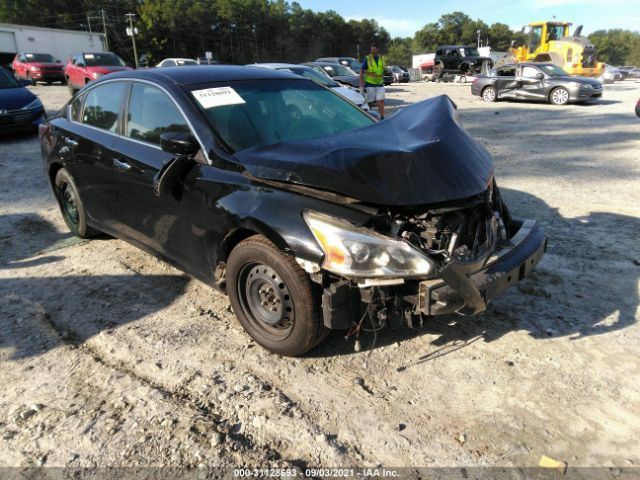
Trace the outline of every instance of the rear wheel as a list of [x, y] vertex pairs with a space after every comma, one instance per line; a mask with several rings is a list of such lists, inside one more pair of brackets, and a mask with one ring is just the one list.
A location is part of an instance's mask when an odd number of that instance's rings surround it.
[[55, 187], [55, 194], [59, 204], [65, 222], [73, 234], [81, 238], [90, 238], [99, 234], [100, 232], [87, 225], [86, 212], [82, 203], [76, 186], [72, 178], [69, 174], [66, 169], [62, 168], [57, 172], [54, 183]]
[[495, 102], [497, 98], [497, 94], [495, 88], [491, 86], [487, 86], [489, 87], [485, 87], [482, 91], [482, 97], [485, 102]]
[[570, 94], [569, 94], [568, 90], [563, 87], [557, 87], [550, 93], [549, 100], [552, 104], [557, 105], [565, 105], [569, 102], [570, 98]]
[[32, 86], [36, 86], [37, 85], [37, 81], [33, 78], [32, 79], [31, 75], [28, 73], [27, 72], [26, 79], [31, 81]]
[[254, 340], [266, 349], [278, 354], [290, 356], [301, 355], [317, 345], [329, 331], [324, 325], [320, 314], [317, 295], [314, 295], [312, 283], [293, 257], [283, 254], [276, 246], [263, 236], [257, 235], [244, 240], [231, 252], [227, 264], [227, 283], [230, 302], [237, 317], [243, 327]]

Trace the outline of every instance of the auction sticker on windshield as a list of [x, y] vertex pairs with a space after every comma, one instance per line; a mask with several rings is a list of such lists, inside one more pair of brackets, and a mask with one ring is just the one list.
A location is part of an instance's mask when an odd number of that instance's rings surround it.
[[232, 87], [218, 87], [192, 91], [193, 95], [203, 108], [207, 109], [222, 106], [246, 103], [238, 93]]

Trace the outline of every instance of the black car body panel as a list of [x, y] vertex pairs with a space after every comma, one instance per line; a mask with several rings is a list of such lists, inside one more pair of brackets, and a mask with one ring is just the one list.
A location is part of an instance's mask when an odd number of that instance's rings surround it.
[[[196, 69], [172, 68], [116, 73], [87, 85], [43, 128], [41, 144], [45, 173], [53, 188], [56, 174], [63, 167], [74, 180], [90, 226], [124, 240], [172, 264], [208, 284], [226, 291], [226, 269], [230, 253], [241, 241], [259, 233], [264, 236], [286, 256], [294, 257], [314, 284], [325, 327], [349, 328], [369, 311], [376, 326], [406, 322], [424, 312], [435, 315], [453, 310], [463, 314], [481, 312], [492, 296], [523, 277], [540, 261], [547, 240], [536, 223], [512, 221], [494, 180], [491, 155], [457, 124], [454, 104], [444, 95], [403, 109], [390, 119], [365, 127], [316, 139], [253, 148], [233, 153], [224, 150], [216, 134], [189, 93], [195, 86], [244, 80], [302, 80], [293, 74], [262, 68], [205, 65]], [[401, 244], [435, 265], [431, 274], [384, 279], [353, 278], [324, 269], [325, 253], [304, 217], [307, 212], [317, 212], [383, 239]], [[166, 94], [187, 122], [199, 150], [185, 162], [177, 182], [161, 196], [156, 188], [158, 174], [177, 159], [159, 146], [125, 135], [130, 118], [129, 101], [136, 85], [150, 85]], [[120, 104], [118, 126], [110, 131], [85, 124], [81, 106], [95, 88], [114, 83], [128, 86]], [[323, 88], [308, 79], [313, 88]]]
[[449, 201], [475, 195], [485, 190], [493, 175], [493, 164], [490, 154], [460, 126], [455, 117], [455, 108], [448, 96], [441, 96], [406, 107], [388, 119], [368, 127], [313, 140], [278, 144], [246, 150], [235, 155], [243, 166], [255, 177], [294, 183], [336, 192], [368, 203], [387, 205], [419, 205]]

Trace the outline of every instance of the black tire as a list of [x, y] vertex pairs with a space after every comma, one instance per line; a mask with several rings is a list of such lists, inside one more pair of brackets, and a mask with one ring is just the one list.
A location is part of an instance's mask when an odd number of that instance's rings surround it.
[[29, 73], [27, 73], [26, 78], [26, 79], [31, 81], [31, 85], [34, 86], [38, 85], [37, 84], [37, 81], [34, 79], [33, 79]]
[[54, 191], [64, 220], [71, 232], [76, 236], [82, 238], [91, 238], [101, 233], [90, 226], [88, 226], [86, 218], [86, 212], [79, 195], [77, 188], [73, 179], [69, 174], [66, 169], [62, 168], [57, 172], [54, 183]]
[[282, 253], [276, 246], [262, 235], [256, 235], [245, 240], [236, 246], [229, 256], [227, 264], [227, 289], [231, 305], [242, 326], [255, 341], [269, 351], [286, 356], [299, 356], [310, 350], [324, 339], [330, 331], [324, 325], [319, 309], [319, 296], [314, 294], [312, 282], [293, 257]]
[[486, 102], [493, 102], [497, 101], [497, 93], [496, 89], [492, 86], [487, 86], [482, 90], [481, 95], [482, 99]]
[[444, 74], [444, 71], [442, 67], [438, 65], [435, 65], [433, 69], [433, 76], [434, 82], [440, 82]]
[[74, 87], [70, 81], [70, 80], [67, 76], [66, 81], [66, 83], [68, 87], [69, 93], [73, 96], [77, 93], [78, 89]]
[[556, 87], [550, 92], [549, 97], [549, 102], [554, 105], [565, 105], [569, 103], [570, 99], [570, 95], [567, 89], [563, 87]]

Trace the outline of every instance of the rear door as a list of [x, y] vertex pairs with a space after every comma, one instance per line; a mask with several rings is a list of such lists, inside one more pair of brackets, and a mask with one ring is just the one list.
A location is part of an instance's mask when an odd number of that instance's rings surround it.
[[153, 190], [154, 177], [165, 163], [175, 156], [160, 149], [160, 135], [164, 132], [193, 134], [183, 114], [166, 91], [153, 84], [133, 81], [128, 99], [123, 134], [115, 146], [116, 154], [114, 158], [114, 186], [116, 190], [115, 212], [119, 230], [129, 238], [146, 245], [189, 270], [199, 273], [208, 273], [204, 233], [193, 222], [202, 208], [204, 200], [201, 194], [196, 194], [194, 186], [206, 165], [195, 164], [184, 177], [179, 196], [156, 197]]
[[498, 98], [507, 98], [515, 96], [515, 91], [517, 86], [516, 77], [516, 65], [511, 65], [497, 69], [497, 78], [495, 82]]
[[58, 151], [67, 169], [75, 181], [81, 198], [91, 222], [96, 225], [105, 226], [107, 230], [113, 225], [112, 217], [113, 195], [113, 169], [112, 165], [114, 154], [112, 148], [117, 141], [121, 123], [121, 112], [129, 82], [120, 81], [100, 84], [78, 96], [70, 106], [65, 123], [55, 123], [60, 129]]

